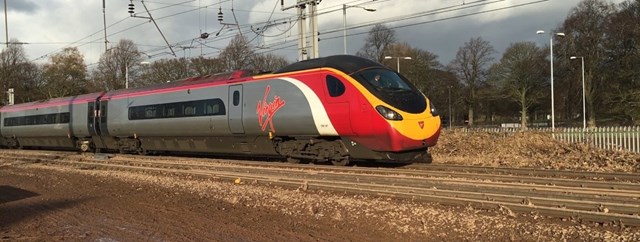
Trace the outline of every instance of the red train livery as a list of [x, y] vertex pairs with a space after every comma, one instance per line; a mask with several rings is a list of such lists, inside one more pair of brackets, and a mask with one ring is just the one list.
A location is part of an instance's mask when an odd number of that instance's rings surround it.
[[78, 149], [84, 151], [112, 150], [124, 153], [192, 152], [244, 156], [277, 156], [286, 158], [290, 162], [330, 162], [336, 165], [346, 165], [352, 160], [395, 162], [413, 162], [428, 157], [428, 148], [435, 145], [440, 134], [441, 122], [436, 110], [428, 98], [400, 74], [376, 62], [353, 56], [339, 55], [297, 62], [270, 74], [254, 75], [246, 70], [197, 77], [141, 88], [110, 91], [7, 106], [0, 108], [2, 145], [12, 147]]

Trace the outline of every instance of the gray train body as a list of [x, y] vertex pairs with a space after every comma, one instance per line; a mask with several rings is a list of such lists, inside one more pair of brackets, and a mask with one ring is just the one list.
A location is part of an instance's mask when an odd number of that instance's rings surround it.
[[[281, 156], [292, 162], [309, 161], [329, 161], [337, 165], [349, 164], [349, 159], [409, 162], [428, 155], [427, 148], [436, 144], [440, 131], [440, 119], [424, 95], [399, 74], [377, 63], [354, 56], [333, 56], [295, 63], [269, 75], [253, 76], [248, 71], [238, 71], [191, 78], [142, 88], [110, 91], [0, 107], [0, 145], [10, 147], [76, 149], [84, 151], [98, 151], [109, 150], [124, 153], [197, 152], [246, 156]], [[381, 86], [372, 79], [381, 75], [394, 86]]]

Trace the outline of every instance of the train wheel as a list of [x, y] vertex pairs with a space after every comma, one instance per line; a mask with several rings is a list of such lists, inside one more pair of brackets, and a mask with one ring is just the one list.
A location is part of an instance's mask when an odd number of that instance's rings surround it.
[[148, 150], [141, 147], [139, 149], [138, 147], [137, 153], [140, 155], [148, 155], [150, 152]]
[[87, 152], [91, 150], [91, 148], [88, 142], [83, 142], [82, 144], [81, 142], [80, 149], [83, 152]]
[[339, 159], [335, 159], [331, 160], [331, 163], [336, 166], [345, 166], [349, 165], [350, 162], [348, 157], [344, 157], [346, 158]]

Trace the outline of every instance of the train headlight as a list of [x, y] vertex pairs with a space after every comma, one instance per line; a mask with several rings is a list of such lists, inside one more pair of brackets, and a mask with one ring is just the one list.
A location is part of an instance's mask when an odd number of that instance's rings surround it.
[[403, 117], [398, 113], [397, 112], [386, 107], [381, 105], [380, 105], [376, 107], [376, 110], [385, 118], [389, 120], [403, 120]]
[[430, 109], [433, 116], [439, 116], [439, 113], [435, 107], [433, 103], [430, 103], [430, 107], [431, 107]]

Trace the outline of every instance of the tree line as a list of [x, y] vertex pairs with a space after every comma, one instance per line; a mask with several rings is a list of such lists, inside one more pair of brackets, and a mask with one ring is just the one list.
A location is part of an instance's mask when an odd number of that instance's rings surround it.
[[[402, 73], [433, 101], [444, 118], [456, 125], [498, 125], [502, 123], [519, 123], [523, 129], [532, 125], [548, 125], [551, 111], [550, 70], [550, 46], [539, 46], [534, 42], [522, 42], [512, 43], [499, 58], [491, 43], [480, 37], [472, 38], [459, 48], [454, 59], [445, 65], [438, 61], [438, 56], [428, 51], [411, 47], [408, 43], [398, 42], [395, 32], [383, 25], [377, 25], [370, 30], [363, 46], [356, 54], [385, 64], [391, 68], [396, 69], [396, 59], [384, 59], [385, 56], [412, 57], [412, 60], [402, 60]], [[590, 128], [596, 126], [596, 119], [600, 125], [638, 125], [640, 116], [640, 16], [640, 0], [629, 0], [617, 5], [603, 0], [583, 0], [571, 10], [566, 18], [557, 28], [545, 34], [564, 33], [564, 37], [555, 37], [553, 49], [554, 55], [554, 89], [556, 126], [582, 126], [583, 116], [582, 60], [584, 60], [584, 89], [586, 116]]]
[[8, 99], [6, 90], [13, 87], [15, 95], [15, 103], [21, 103], [89, 93], [93, 92], [123, 89], [127, 85], [132, 88], [173, 81], [193, 76], [198, 76], [242, 69], [253, 70], [260, 72], [279, 69], [289, 64], [285, 57], [272, 54], [260, 54], [255, 52], [247, 39], [238, 34], [221, 52], [218, 57], [212, 58], [199, 57], [189, 59], [185, 58], [163, 59], [152, 62], [145, 62], [146, 56], [144, 52], [140, 51], [134, 42], [124, 38], [103, 53], [91, 72], [84, 61], [84, 57], [76, 47], [68, 47], [57, 53], [50, 56], [47, 64], [37, 64], [28, 60], [23, 47], [18, 40], [13, 39], [6, 48], [0, 52], [0, 86], [4, 91], [0, 92], [0, 103], [6, 106]]
[[[548, 125], [551, 108], [549, 46], [539, 46], [533, 42], [514, 42], [498, 57], [491, 43], [480, 37], [471, 38], [459, 48], [453, 60], [446, 64], [441, 63], [435, 54], [400, 41], [394, 30], [380, 23], [371, 29], [358, 55], [383, 63], [393, 69], [397, 68], [397, 59], [385, 59], [385, 56], [409, 56], [411, 60], [401, 60], [401, 73], [430, 98], [445, 119], [455, 125], [497, 125], [501, 123], [520, 123], [523, 128], [532, 125]], [[581, 60], [584, 60], [584, 80], [586, 117], [590, 126], [605, 124], [637, 125], [640, 115], [640, 27], [640, 0], [628, 0], [618, 5], [602, 0], [583, 0], [569, 12], [565, 20], [551, 33], [565, 33], [564, 37], [556, 37], [553, 48], [554, 54], [555, 117], [559, 126], [581, 125], [582, 121], [582, 71]], [[17, 103], [124, 88], [128, 76], [130, 88], [183, 79], [187, 77], [243, 69], [256, 69], [260, 71], [276, 70], [288, 64], [286, 58], [272, 54], [257, 54], [244, 36], [236, 35], [216, 58], [183, 58], [163, 59], [149, 63], [145, 62], [146, 56], [131, 40], [124, 39], [102, 54], [97, 64], [89, 71], [82, 54], [73, 46], [51, 56], [47, 64], [36, 64], [28, 60], [24, 50], [17, 40], [12, 40], [8, 46], [0, 52], [0, 85], [5, 91], [9, 88], [15, 89]], [[7, 95], [4, 91], [0, 93], [1, 104], [6, 104]], [[583, 58], [571, 60], [572, 56]]]

